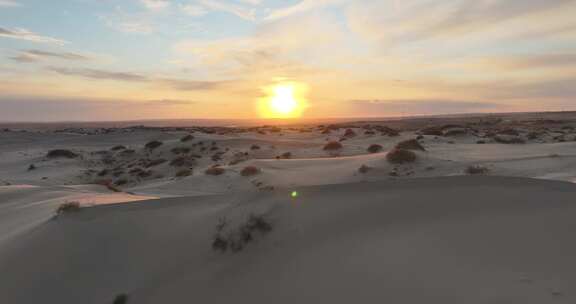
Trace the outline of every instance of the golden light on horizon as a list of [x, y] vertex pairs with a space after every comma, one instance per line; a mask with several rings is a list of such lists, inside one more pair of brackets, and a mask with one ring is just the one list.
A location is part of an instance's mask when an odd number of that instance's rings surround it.
[[307, 87], [305, 84], [294, 82], [282, 82], [277, 84], [264, 88], [264, 92], [266, 93], [266, 97], [259, 99], [258, 108], [261, 117], [266, 118], [281, 118], [285, 119], [290, 118], [300, 118], [307, 106], [306, 95], [307, 91]]

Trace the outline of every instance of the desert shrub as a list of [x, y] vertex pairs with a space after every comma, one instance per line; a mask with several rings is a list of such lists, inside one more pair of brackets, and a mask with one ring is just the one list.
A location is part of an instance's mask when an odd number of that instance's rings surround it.
[[185, 147], [176, 147], [170, 150], [174, 154], [187, 154], [191, 152], [191, 148]]
[[190, 134], [189, 134], [185, 136], [180, 139], [181, 142], [186, 142], [190, 141], [194, 139], [194, 136]]
[[357, 135], [355, 131], [351, 129], [346, 129], [344, 136], [347, 137], [355, 137]]
[[32, 171], [36, 169], [36, 166], [34, 164], [30, 164], [28, 168], [28, 171]]
[[146, 163], [145, 167], [148, 168], [154, 167], [164, 163], [168, 161], [165, 159], [154, 159], [156, 160], [151, 160]]
[[400, 131], [386, 126], [376, 126], [373, 128], [379, 131], [380, 131], [383, 136], [395, 137], [400, 135]]
[[511, 129], [503, 129], [498, 131], [498, 134], [504, 135], [519, 136], [520, 134], [517, 130], [513, 129], [509, 128]]
[[116, 296], [113, 301], [113, 304], [127, 304], [129, 299], [128, 295], [124, 294], [120, 294]]
[[480, 144], [485, 144], [487, 143], [483, 140], [479, 140], [475, 143]]
[[447, 137], [454, 136], [465, 135], [468, 133], [467, 129], [463, 128], [451, 128], [444, 131], [443, 135]]
[[155, 140], [156, 141], [151, 141], [145, 144], [145, 148], [148, 150], [153, 150], [163, 145], [163, 143]]
[[118, 188], [109, 180], [99, 180], [101, 181], [96, 181], [95, 184], [104, 186], [109, 190], [113, 192], [123, 192]]
[[117, 180], [113, 183], [117, 186], [121, 186], [125, 185], [129, 183], [128, 180], [124, 179], [119, 179]]
[[496, 135], [494, 138], [495, 141], [499, 143], [506, 144], [524, 144], [525, 142], [525, 140], [520, 137], [507, 135]]
[[76, 201], [72, 201], [70, 202], [65, 202], [58, 206], [56, 210], [56, 214], [60, 215], [61, 214], [80, 211], [81, 207], [80, 203]]
[[408, 163], [416, 161], [417, 157], [415, 153], [409, 150], [405, 150], [396, 148], [392, 150], [386, 155], [387, 160], [391, 163], [395, 164], [399, 164]]
[[251, 150], [259, 150], [262, 148], [258, 145], [255, 145], [255, 144], [251, 146], [250, 149]]
[[383, 150], [383, 146], [378, 144], [373, 144], [369, 146], [367, 150], [370, 153], [377, 153], [382, 151]]
[[468, 166], [465, 170], [465, 173], [469, 175], [484, 175], [488, 173], [489, 171], [490, 170], [486, 167], [479, 165], [470, 165], [472, 166]]
[[364, 165], [362, 165], [358, 170], [359, 173], [365, 174], [369, 172], [369, 171], [373, 169], [374, 168]]
[[170, 162], [170, 166], [179, 167], [187, 166], [188, 167], [194, 166], [196, 164], [196, 160], [192, 158], [184, 157], [179, 157], [174, 159]]
[[292, 158], [292, 153], [290, 152], [286, 152], [282, 154], [281, 153], [280, 158], [284, 159], [288, 159]]
[[442, 136], [444, 135], [443, 131], [441, 127], [433, 126], [432, 127], [428, 127], [420, 130], [419, 133], [423, 135], [436, 136]]
[[328, 151], [330, 151], [339, 150], [343, 148], [343, 146], [340, 142], [332, 141], [330, 142], [328, 142], [323, 148], [323, 150]]
[[73, 158], [77, 158], [79, 155], [69, 150], [63, 149], [56, 149], [48, 152], [46, 156], [48, 158], [67, 158], [71, 159]]
[[177, 177], [186, 177], [192, 175], [192, 171], [189, 169], [181, 169], [183, 170], [179, 170], [175, 175]]
[[128, 150], [124, 150], [119, 153], [120, 156], [125, 157], [130, 156], [136, 153], [136, 151], [132, 149], [126, 149]]
[[241, 176], [251, 176], [256, 175], [260, 173], [260, 171], [257, 167], [253, 166], [248, 166], [244, 168], [240, 171]]
[[426, 150], [416, 139], [412, 139], [410, 140], [403, 141], [394, 146], [398, 149], [409, 150], [413, 150], [426, 151]]
[[258, 235], [264, 235], [272, 231], [273, 227], [272, 225], [264, 216], [260, 215], [250, 214], [245, 223], [242, 223], [234, 229], [228, 229], [228, 222], [224, 219], [220, 220], [216, 227], [216, 233], [212, 242], [212, 249], [223, 253], [229, 250], [235, 253], [241, 251], [249, 243], [255, 240]]
[[221, 175], [225, 173], [225, 169], [222, 168], [218, 166], [214, 166], [205, 170], [205, 174], [208, 175], [216, 176]]
[[114, 151], [124, 150], [128, 149], [124, 146], [122, 145], [118, 145], [113, 147], [109, 150]]

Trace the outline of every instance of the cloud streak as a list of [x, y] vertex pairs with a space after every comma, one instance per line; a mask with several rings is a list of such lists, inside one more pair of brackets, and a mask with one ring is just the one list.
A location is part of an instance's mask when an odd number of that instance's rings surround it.
[[75, 53], [65, 52], [55, 52], [39, 50], [31, 49], [22, 51], [17, 55], [9, 58], [12, 60], [23, 63], [27, 63], [38, 62], [42, 61], [46, 59], [56, 59], [72, 61], [88, 61], [93, 59], [87, 56]]
[[0, 27], [0, 37], [15, 39], [29, 41], [39, 43], [48, 43], [62, 45], [68, 43], [67, 41], [55, 38], [49, 36], [45, 36], [38, 34], [26, 29], [19, 28], [11, 29]]

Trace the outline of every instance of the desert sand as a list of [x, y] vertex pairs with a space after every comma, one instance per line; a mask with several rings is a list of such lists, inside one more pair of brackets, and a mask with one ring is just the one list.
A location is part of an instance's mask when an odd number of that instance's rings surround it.
[[[290, 125], [217, 127], [213, 126], [95, 126], [75, 124], [64, 126], [6, 125], [0, 131], [0, 303], [111, 303], [123, 294], [130, 303], [574, 303], [576, 299], [576, 245], [572, 242], [576, 213], [576, 112], [412, 118], [399, 120], [311, 123]], [[73, 202], [80, 207], [56, 213], [58, 206]]]

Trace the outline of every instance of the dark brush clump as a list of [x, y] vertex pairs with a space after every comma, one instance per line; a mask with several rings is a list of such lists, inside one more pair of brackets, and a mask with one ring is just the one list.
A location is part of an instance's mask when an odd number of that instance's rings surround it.
[[386, 157], [389, 162], [394, 164], [398, 164], [409, 163], [416, 161], [417, 157], [415, 153], [409, 150], [405, 150], [396, 148], [388, 152], [388, 153]]
[[145, 148], [148, 150], [153, 150], [163, 145], [163, 143], [159, 141], [151, 141], [145, 144]]
[[70, 159], [77, 158], [79, 155], [69, 150], [63, 149], [56, 149], [48, 152], [46, 156], [48, 158], [68, 158]]

